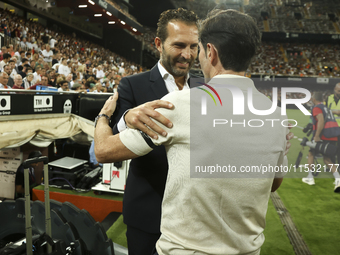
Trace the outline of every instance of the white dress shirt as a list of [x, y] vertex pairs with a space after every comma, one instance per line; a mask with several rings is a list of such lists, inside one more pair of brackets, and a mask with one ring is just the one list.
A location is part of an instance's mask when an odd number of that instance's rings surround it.
[[6, 85], [7, 88], [5, 88], [5, 86], [4, 85], [0, 83], [0, 89], [8, 89], [12, 89], [10, 86]]
[[[174, 91], [179, 91], [179, 89], [177, 85], [173, 76], [161, 65], [160, 61], [158, 61], [157, 66], [162, 77], [165, 83], [167, 89], [169, 93], [173, 92]], [[117, 128], [119, 132], [124, 131], [122, 130], [126, 129], [126, 124], [124, 118], [124, 117], [128, 110], [123, 114], [117, 125]], [[189, 85], [188, 84], [189, 74], [187, 74], [183, 88], [183, 90], [190, 89]]]

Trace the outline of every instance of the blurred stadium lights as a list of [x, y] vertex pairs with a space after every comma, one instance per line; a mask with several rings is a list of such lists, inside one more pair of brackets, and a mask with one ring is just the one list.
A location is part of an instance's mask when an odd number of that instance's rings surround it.
[[111, 15], [113, 14], [108, 11], [106, 11], [106, 14], [110, 16], [113, 16]]
[[92, 0], [88, 0], [89, 3], [93, 5], [95, 5], [95, 4]]
[[82, 8], [86, 8], [88, 6], [86, 5], [80, 5], [77, 7]]

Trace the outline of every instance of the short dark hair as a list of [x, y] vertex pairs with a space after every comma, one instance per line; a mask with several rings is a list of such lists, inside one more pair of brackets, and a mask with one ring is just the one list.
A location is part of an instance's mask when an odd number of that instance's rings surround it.
[[93, 82], [89, 81], [86, 81], [84, 85], [85, 85], [86, 88], [91, 88], [91, 83]]
[[10, 59], [8, 63], [15, 63], [15, 61], [11, 59], [11, 61]]
[[321, 92], [314, 92], [313, 94], [313, 98], [317, 101], [319, 102], [323, 102], [323, 93]]
[[26, 58], [22, 58], [22, 63], [27, 62], [25, 61], [30, 61]]
[[162, 12], [158, 21], [157, 26], [157, 34], [156, 36], [160, 38], [163, 43], [167, 38], [168, 36], [167, 26], [170, 21], [179, 21], [189, 25], [193, 25], [198, 26], [198, 16], [192, 11], [186, 10], [182, 8], [177, 8], [179, 9], [172, 9]]
[[261, 42], [261, 35], [253, 18], [248, 15], [232, 9], [226, 10], [222, 10], [214, 9], [208, 14], [206, 19], [201, 24], [199, 32], [199, 39], [202, 44], [205, 51], [206, 51], [208, 42], [209, 43], [213, 44], [217, 50], [219, 57], [224, 69], [236, 72], [246, 71]]
[[6, 59], [11, 58], [11, 54], [7, 53], [4, 53], [3, 55], [3, 59]]
[[26, 52], [22, 50], [21, 52], [20, 50], [20, 56], [23, 52], [24, 53]]
[[68, 85], [68, 81], [64, 80], [62, 80], [59, 82], [59, 86], [63, 86], [64, 83], [67, 83]]

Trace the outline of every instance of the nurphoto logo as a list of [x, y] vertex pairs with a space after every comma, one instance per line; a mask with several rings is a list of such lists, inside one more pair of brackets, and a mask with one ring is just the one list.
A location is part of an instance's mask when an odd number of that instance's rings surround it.
[[[305, 115], [312, 115], [302, 104], [309, 102], [311, 97], [311, 93], [307, 89], [294, 87], [281, 87], [281, 115], [286, 115], [286, 109], [288, 104], [295, 105]], [[215, 87], [220, 87], [224, 89], [229, 89], [232, 95], [233, 101], [233, 115], [244, 115], [245, 97], [241, 89], [235, 86], [231, 85], [218, 85]], [[254, 108], [253, 101], [253, 96], [252, 88], [248, 88], [247, 104], [250, 112], [256, 115], [263, 116], [269, 115], [275, 112], [277, 108], [278, 100], [278, 90], [275, 86], [272, 89], [272, 105], [270, 109], [264, 110], [259, 110]], [[206, 92], [213, 100], [216, 106], [217, 105], [216, 101], [212, 93], [208, 90], [209, 88], [217, 97], [222, 107], [222, 101], [219, 95], [215, 89], [211, 86], [203, 83], [200, 83], [204, 85], [197, 88], [202, 90]], [[201, 115], [207, 115], [207, 98], [205, 93], [201, 98]], [[302, 93], [307, 96], [304, 98], [287, 98], [287, 93]], [[208, 88], [206, 89], [202, 87], [204, 86]]]

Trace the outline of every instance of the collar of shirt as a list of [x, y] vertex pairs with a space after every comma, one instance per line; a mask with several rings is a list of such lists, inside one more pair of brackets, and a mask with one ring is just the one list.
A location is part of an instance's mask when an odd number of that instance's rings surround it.
[[6, 85], [4, 85], [0, 83], [0, 88], [7, 89], [12, 88]]
[[[160, 64], [160, 61], [158, 61], [158, 68], [163, 79], [165, 83], [167, 89], [169, 93], [175, 91], [179, 91], [178, 87], [173, 76]], [[189, 74], [187, 74], [187, 76], [185, 80], [185, 83], [183, 87], [183, 91], [185, 89], [190, 89], [189, 85], [188, 84]]]

